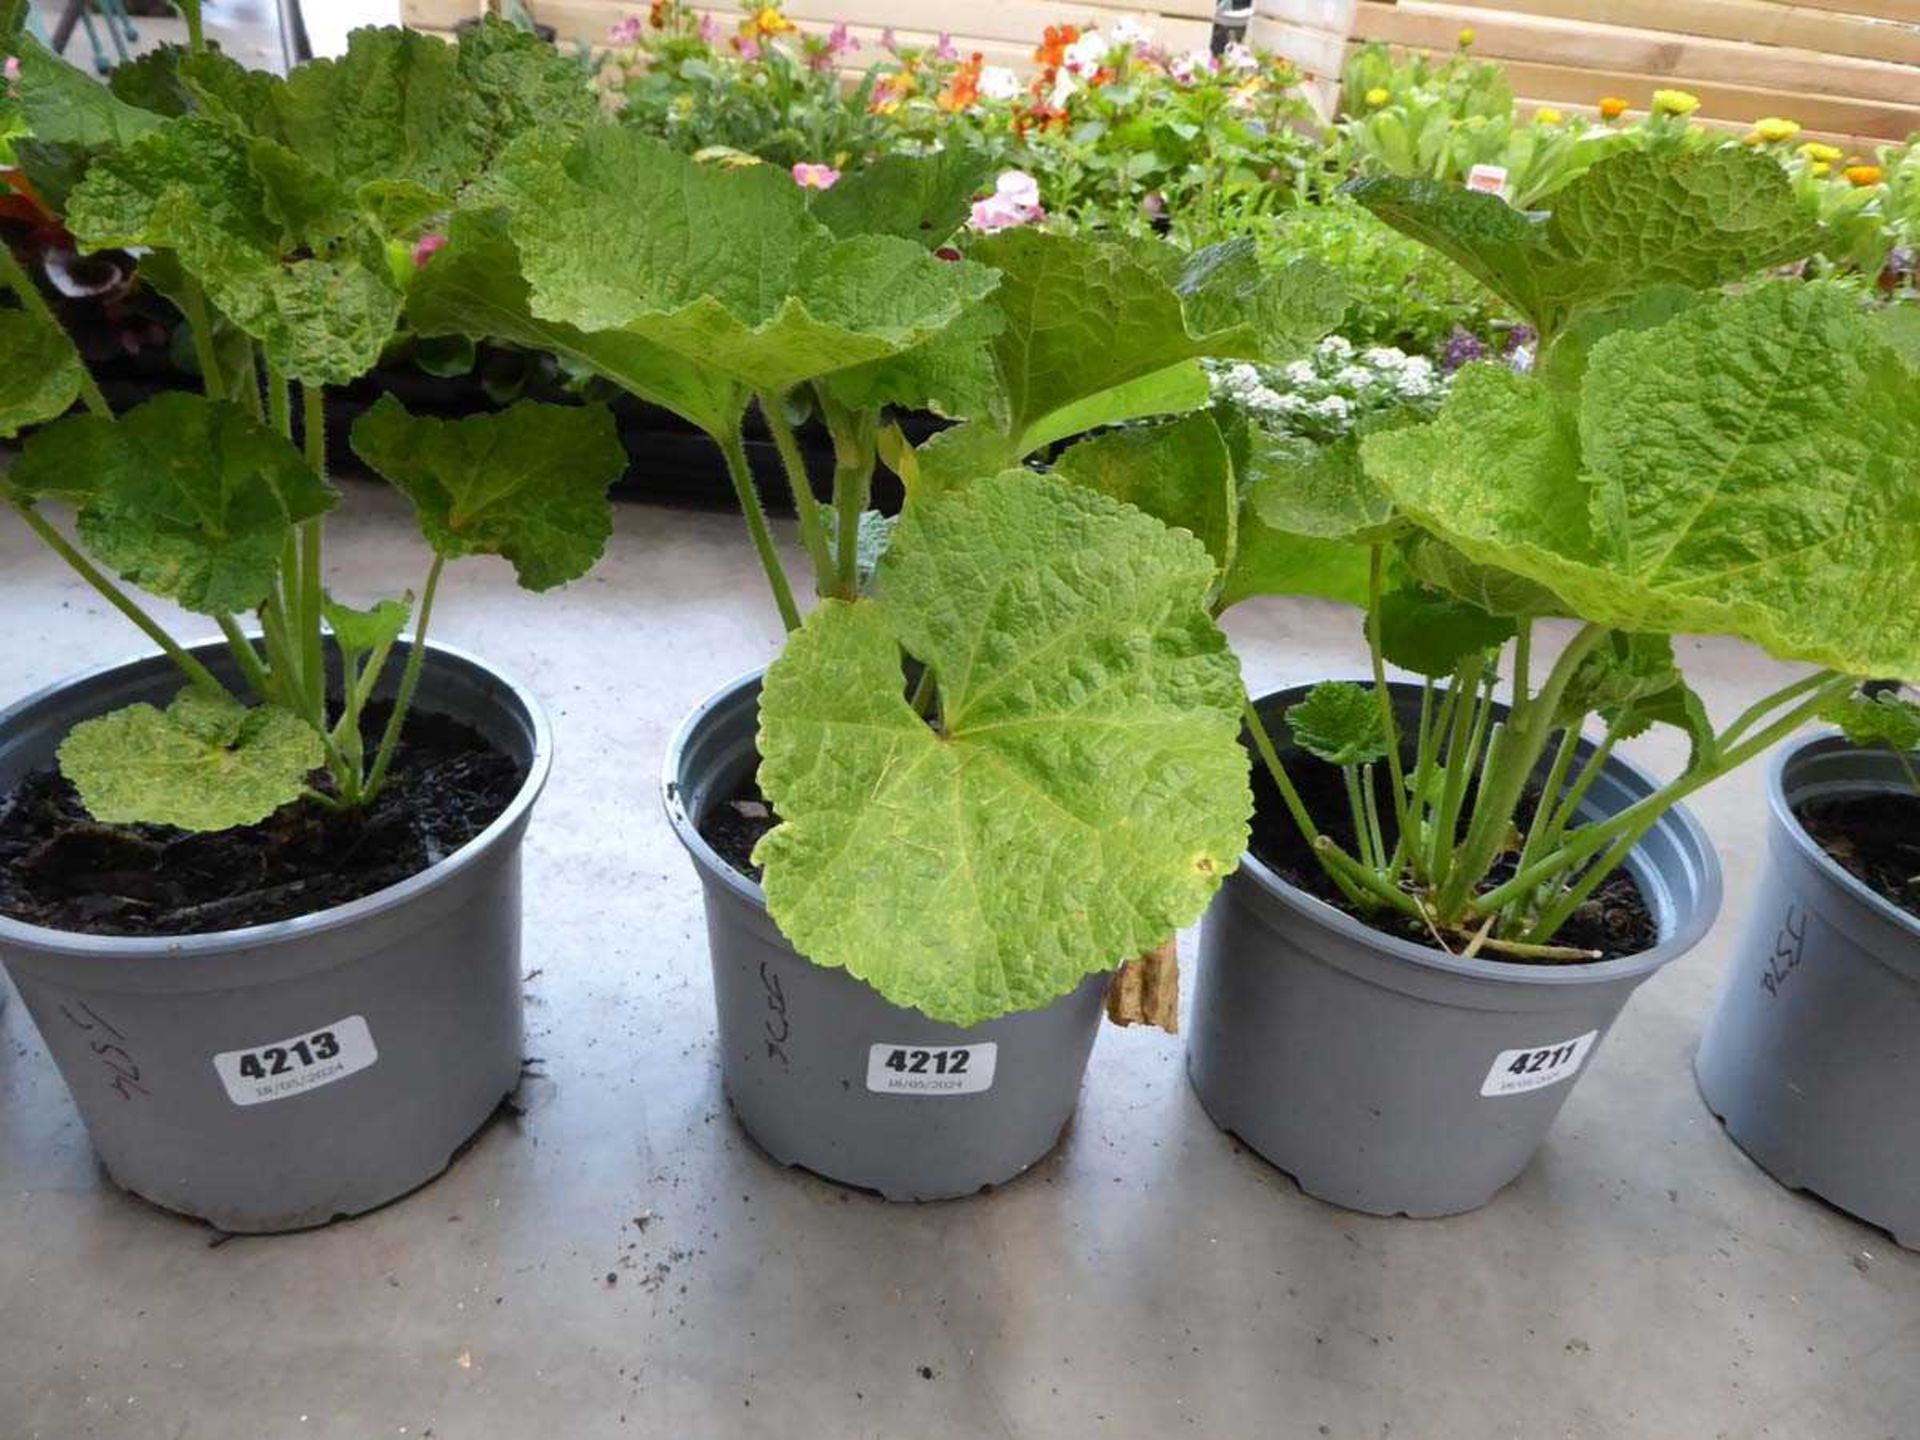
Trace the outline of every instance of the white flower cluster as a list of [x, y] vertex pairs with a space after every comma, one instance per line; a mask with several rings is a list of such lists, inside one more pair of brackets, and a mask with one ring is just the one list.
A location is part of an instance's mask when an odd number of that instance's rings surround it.
[[1282, 366], [1261, 366], [1240, 361], [1212, 366], [1214, 396], [1243, 407], [1269, 425], [1322, 442], [1349, 433], [1362, 418], [1407, 406], [1430, 412], [1444, 397], [1448, 382], [1429, 359], [1388, 347], [1357, 348], [1339, 335], [1323, 339], [1309, 356]]

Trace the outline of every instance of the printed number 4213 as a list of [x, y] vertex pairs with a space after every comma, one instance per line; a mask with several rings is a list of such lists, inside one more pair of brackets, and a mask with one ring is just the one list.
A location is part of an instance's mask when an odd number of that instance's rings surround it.
[[303, 1069], [317, 1063], [338, 1057], [341, 1045], [332, 1031], [324, 1030], [289, 1045], [270, 1046], [242, 1055], [238, 1067], [240, 1075], [247, 1079], [258, 1080], [294, 1072], [296, 1065]]

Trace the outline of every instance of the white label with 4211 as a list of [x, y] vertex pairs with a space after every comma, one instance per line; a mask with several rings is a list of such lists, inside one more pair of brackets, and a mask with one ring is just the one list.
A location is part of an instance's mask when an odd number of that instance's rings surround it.
[[283, 1099], [337, 1081], [375, 1064], [379, 1056], [365, 1018], [356, 1014], [319, 1029], [268, 1044], [216, 1054], [212, 1061], [231, 1101], [241, 1107]]
[[1480, 1089], [1482, 1097], [1507, 1096], [1543, 1088], [1571, 1078], [1578, 1072], [1598, 1037], [1597, 1030], [1570, 1039], [1527, 1048], [1502, 1050], [1495, 1058]]
[[935, 1097], [970, 1094], [986, 1091], [993, 1083], [997, 1057], [997, 1042], [986, 1042], [969, 1045], [947, 1046], [921, 1046], [883, 1043], [870, 1046], [867, 1070], [867, 1088], [870, 1092]]

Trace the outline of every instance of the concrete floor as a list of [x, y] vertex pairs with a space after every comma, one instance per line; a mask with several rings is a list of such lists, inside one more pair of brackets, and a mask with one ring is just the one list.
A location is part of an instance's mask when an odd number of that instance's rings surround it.
[[[733, 1124], [719, 1089], [698, 891], [661, 814], [654, 781], [668, 732], [691, 704], [773, 653], [778, 630], [734, 518], [623, 506], [611, 558], [590, 578], [542, 600], [517, 593], [503, 565], [473, 560], [450, 571], [434, 630], [532, 681], [553, 709], [560, 757], [528, 842], [529, 1049], [546, 1060], [523, 1120], [497, 1126], [442, 1180], [386, 1211], [316, 1233], [224, 1243], [105, 1185], [66, 1094], [17, 1002], [0, 1018], [0, 1440], [304, 1440], [703, 1437], [1243, 1436], [1415, 1440], [1773, 1437], [1879, 1440], [1920, 1436], [1920, 1255], [1765, 1177], [1727, 1141], [1696, 1097], [1688, 1064], [1763, 843], [1759, 771], [1710, 790], [1699, 806], [1727, 867], [1727, 912], [1707, 944], [1642, 989], [1530, 1171], [1482, 1213], [1445, 1221], [1378, 1221], [1325, 1207], [1210, 1127], [1186, 1087], [1177, 1040], [1108, 1029], [1099, 1040], [1078, 1121], [1057, 1153], [1002, 1193], [930, 1207], [898, 1208], [771, 1165]], [[137, 650], [136, 636], [13, 527], [0, 528], [6, 604], [0, 697]], [[1325, 605], [1256, 602], [1230, 624], [1254, 687], [1354, 672], [1361, 659], [1353, 617]], [[355, 600], [417, 584], [425, 562], [398, 503], [358, 487], [334, 529], [334, 588]], [[1692, 673], [1723, 718], [1760, 691], [1773, 668], [1727, 645], [1686, 645]]]

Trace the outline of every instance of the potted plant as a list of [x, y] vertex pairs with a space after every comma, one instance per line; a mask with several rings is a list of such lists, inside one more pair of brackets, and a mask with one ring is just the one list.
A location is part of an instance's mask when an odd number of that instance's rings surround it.
[[[1210, 1115], [1324, 1199], [1376, 1213], [1442, 1214], [1479, 1206], [1522, 1170], [1633, 988], [1706, 932], [1720, 894], [1713, 850], [1679, 802], [1819, 714], [1863, 675], [1915, 673], [1917, 633], [1894, 597], [1916, 562], [1915, 377], [1850, 292], [1789, 280], [1723, 294], [1721, 285], [1806, 254], [1819, 239], [1772, 161], [1740, 151], [1622, 153], [1599, 162], [1552, 197], [1550, 214], [1523, 216], [1494, 197], [1429, 182], [1359, 181], [1353, 193], [1378, 214], [1450, 255], [1517, 310], [1540, 337], [1534, 374], [1485, 363], [1460, 371], [1438, 416], [1316, 449], [1253, 447], [1253, 506], [1266, 523], [1331, 550], [1320, 588], [1364, 596], [1369, 678], [1265, 697], [1248, 710], [1248, 735], [1263, 770], [1251, 857], [1230, 880], [1204, 931], [1189, 1071]], [[1728, 634], [1817, 667], [1726, 723], [1714, 724], [1676, 665], [1671, 635]], [[1681, 775], [1661, 783], [1620, 759], [1616, 744], [1658, 723], [1686, 731], [1692, 755]], [[1417, 678], [1390, 685], [1389, 665]]]
[[1841, 730], [1799, 740], [1777, 754], [1768, 776], [1768, 865], [1703, 1036], [1694, 1066], [1702, 1095], [1740, 1147], [1783, 1183], [1809, 1191], [1887, 1230], [1905, 1247], [1920, 1247], [1920, 1177], [1914, 1166], [1916, 1131], [1911, 1101], [1920, 1069], [1913, 1039], [1920, 986], [1920, 864], [1913, 854], [1920, 789], [1913, 756], [1920, 747], [1920, 707], [1885, 691], [1845, 696], [1827, 715]]
[[[421, 590], [354, 607], [325, 589], [324, 519], [340, 497], [327, 481], [324, 392], [367, 371], [396, 329], [412, 245], [516, 129], [578, 123], [548, 48], [489, 23], [451, 47], [397, 30], [356, 32], [346, 59], [304, 66], [282, 81], [197, 47], [142, 62], [139, 106], [70, 70], [24, 35], [11, 94], [40, 159], [80, 177], [61, 193], [65, 224], [85, 247], [124, 247], [191, 318], [205, 392], [165, 394], [116, 415], [53, 317], [33, 277], [2, 247], [0, 437], [34, 427], [0, 483], [0, 501], [148, 638], [156, 653], [69, 679], [0, 713], [0, 954], [68, 1084], [108, 1172], [130, 1191], [233, 1232], [298, 1228], [385, 1203], [434, 1177], [516, 1086], [520, 1069], [519, 846], [552, 753], [545, 716], [528, 692], [476, 659], [426, 639], [444, 565], [466, 554], [502, 554], [528, 589], [545, 589], [585, 572], [611, 532], [605, 490], [624, 464], [607, 415], [596, 407], [531, 405], [457, 421], [417, 420], [389, 398], [355, 425], [354, 450], [412, 501], [432, 555]], [[217, 639], [182, 642], [153, 619], [138, 590], [207, 617]]]
[[[707, 429], [723, 456], [790, 639], [770, 671], [741, 679], [695, 711], [673, 743], [664, 775], [668, 812], [705, 886], [726, 1091], [749, 1132], [776, 1158], [904, 1200], [960, 1195], [1013, 1176], [1051, 1149], [1074, 1106], [1111, 970], [1194, 920], [1241, 848], [1248, 799], [1236, 668], [1207, 610], [1216, 570], [1204, 544], [1141, 513], [1124, 490], [1152, 476], [1117, 462], [1080, 484], [1023, 470], [1020, 462], [1091, 428], [1207, 403], [1203, 355], [1270, 357], [1311, 341], [1340, 311], [1317, 268], [1266, 273], [1247, 242], [1190, 257], [1157, 245], [1126, 248], [1024, 229], [947, 244], [989, 177], [964, 153], [892, 158], [822, 189], [767, 166], [706, 165], [617, 125], [577, 137], [528, 136], [514, 144], [411, 287], [409, 317], [421, 331], [493, 335], [548, 348]], [[780, 445], [817, 606], [805, 620], [741, 452], [740, 425], [754, 403]], [[796, 415], [819, 414], [836, 447], [831, 487], [822, 501], [791, 437]], [[886, 406], [932, 407], [963, 421], [914, 450], [884, 418]], [[866, 509], [879, 456], [906, 488], [898, 526]]]

